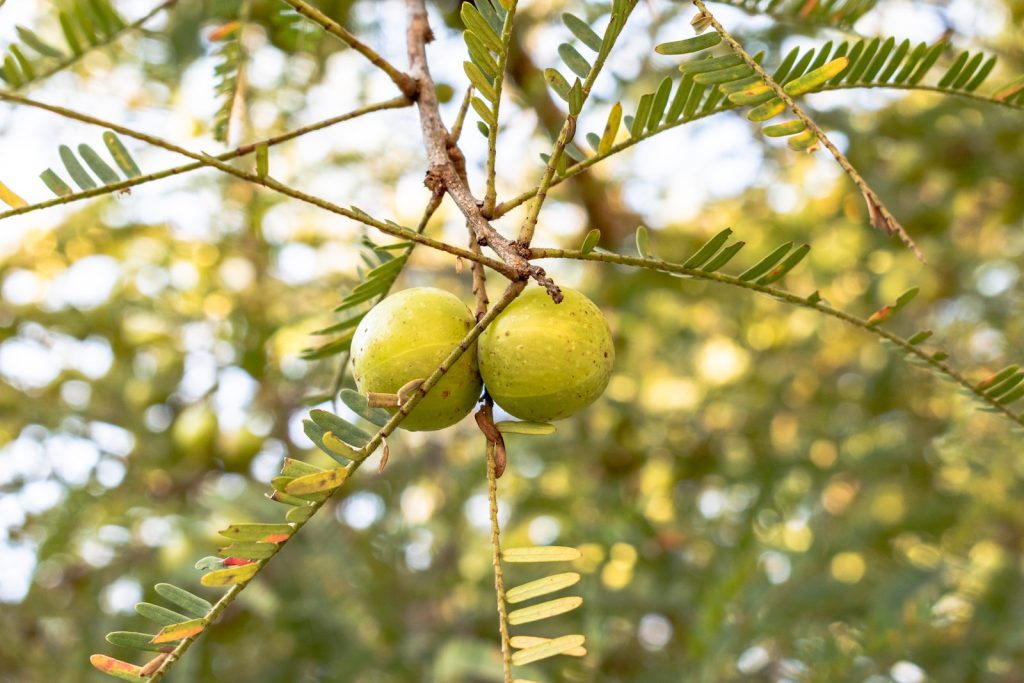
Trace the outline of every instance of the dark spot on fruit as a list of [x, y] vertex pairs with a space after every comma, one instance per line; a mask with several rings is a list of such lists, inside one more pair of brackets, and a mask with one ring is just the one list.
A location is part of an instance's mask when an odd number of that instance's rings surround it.
[[444, 399], [448, 398], [450, 394], [450, 391], [446, 389], [441, 392], [441, 397]]
[[603, 352], [605, 353], [603, 354], [605, 358], [609, 358], [608, 357], [609, 354], [607, 352]]

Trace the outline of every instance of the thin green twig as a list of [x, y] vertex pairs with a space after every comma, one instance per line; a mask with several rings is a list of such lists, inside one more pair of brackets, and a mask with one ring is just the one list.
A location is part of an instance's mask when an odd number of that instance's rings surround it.
[[744, 281], [736, 277], [714, 272], [709, 272], [658, 259], [625, 256], [602, 251], [583, 253], [579, 250], [570, 250], [546, 248], [533, 248], [530, 257], [535, 259], [556, 258], [601, 262], [638, 267], [662, 272], [689, 276], [693, 278], [734, 286], [767, 295], [787, 303], [814, 310], [847, 323], [890, 342], [934, 369], [946, 378], [957, 384], [990, 409], [1003, 415], [1020, 426], [1024, 426], [1024, 414], [1018, 415], [989, 395], [948, 364], [902, 337], [862, 318], [835, 308], [821, 300], [815, 301], [772, 286], [760, 285], [753, 281]]
[[[346, 468], [350, 477], [397, 427], [472, 345], [480, 335], [493, 321], [521, 292], [527, 283], [518, 281], [509, 284], [501, 298], [482, 319], [478, 321], [445, 359], [414, 393], [359, 451], [360, 459], [353, 460]], [[252, 577], [234, 586], [217, 601], [206, 617], [209, 623], [213, 622], [263, 569], [273, 556], [256, 562], [256, 571]], [[181, 641], [148, 680], [148, 683], [155, 683], [162, 679], [200, 636], [202, 632]], [[287, 541], [280, 544], [279, 549], [288, 543], [326, 503], [339, 487], [323, 500], [312, 504], [313, 514], [303, 522], [297, 522]]]
[[486, 168], [486, 187], [482, 213], [486, 218], [492, 212], [497, 201], [495, 184], [498, 125], [502, 91], [510, 46], [514, 18], [519, 0], [511, 0], [503, 24], [500, 38], [501, 48], [497, 62], [497, 73], [494, 80], [493, 86], [495, 93], [492, 109], [493, 118], [495, 125], [489, 127], [488, 134], [488, 146]]
[[387, 221], [381, 221], [359, 211], [339, 206], [319, 197], [302, 192], [273, 179], [269, 176], [262, 176], [240, 170], [212, 156], [193, 152], [163, 139], [62, 107], [37, 101], [4, 91], [0, 91], [0, 99], [6, 100], [45, 110], [64, 117], [99, 126], [197, 160], [231, 175], [268, 188], [283, 194], [372, 227], [389, 235], [414, 242], [473, 261], [478, 261], [511, 279], [517, 277], [517, 273], [509, 266], [501, 261], [476, 254], [469, 250], [424, 236], [409, 228]]
[[171, 7], [176, 4], [179, 0], [165, 0], [137, 20], [118, 29], [105, 36], [96, 43], [85, 46], [79, 53], [71, 55], [67, 58], [58, 62], [51, 67], [38, 73], [34, 78], [25, 82], [15, 89], [19, 89], [36, 84], [72, 66], [81, 60], [93, 50], [101, 49], [110, 45], [127, 33], [140, 28], [162, 11]]
[[[534, 234], [541, 209], [548, 191], [553, 184], [558, 163], [566, 147], [576, 134], [576, 116], [571, 113], [567, 116], [556, 140], [540, 182], [533, 196], [533, 201], [518, 236], [518, 242], [529, 247]], [[583, 104], [587, 100], [594, 83], [611, 51], [611, 45], [599, 52], [582, 86]], [[622, 22], [622, 27], [637, 4], [637, 0], [630, 0], [627, 6], [626, 15]], [[614, 30], [609, 26], [608, 31]]]
[[[668, 130], [721, 113], [738, 109], [740, 106], [723, 99], [722, 103], [709, 110], [699, 112], [688, 118], [682, 117], [674, 121], [666, 121], [653, 130], [646, 130], [637, 137], [631, 137], [612, 146], [606, 154], [595, 154], [567, 168], [565, 174], [556, 176], [552, 181], [551, 187], [555, 187], [604, 160]], [[933, 86], [910, 84], [870, 83], [847, 84], [842, 83], [837, 85], [828, 85], [820, 86], [810, 93], [860, 89], [891, 89], [907, 91], [921, 91], [958, 97], [980, 103], [997, 105], [1017, 111], [1024, 111], [1024, 105], [1013, 104], [974, 93], [946, 89]], [[533, 189], [524, 192], [501, 203], [495, 207], [493, 218], [499, 218], [536, 196], [537, 190]]]
[[499, 629], [501, 645], [504, 683], [513, 683], [512, 673], [511, 650], [505, 594], [503, 571], [501, 560], [500, 527], [498, 516], [497, 481], [496, 473], [495, 446], [494, 441], [486, 440], [486, 460], [488, 491], [490, 528], [491, 532], [490, 538], [492, 549], [492, 562], [494, 573], [494, 583], [497, 600], [497, 609], [499, 617]]
[[[370, 105], [262, 140], [243, 145], [214, 157], [221, 161], [227, 161], [252, 154], [258, 146], [263, 145], [270, 147], [283, 143], [312, 132], [374, 112], [411, 106], [413, 101], [403, 96]], [[132, 178], [119, 182], [6, 211], [0, 213], [0, 220], [13, 216], [86, 199], [111, 194], [153, 181], [211, 166], [204, 160]]]
[[906, 230], [896, 219], [878, 195], [838, 148], [831, 141], [823, 131], [783, 88], [743, 47], [723, 26], [709, 10], [703, 0], [692, 0], [693, 4], [698, 8], [734, 53], [741, 58], [746, 65], [754, 71], [775, 94], [814, 134], [818, 140], [832, 155], [864, 196], [867, 203], [872, 223], [890, 235], [894, 234], [923, 262], [926, 257]]

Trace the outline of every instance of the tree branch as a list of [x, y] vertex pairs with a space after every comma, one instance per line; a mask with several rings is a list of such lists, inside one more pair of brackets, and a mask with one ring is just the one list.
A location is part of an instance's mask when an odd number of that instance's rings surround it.
[[474, 232], [480, 246], [488, 246], [504, 261], [518, 279], [532, 278], [545, 287], [555, 301], [561, 301], [561, 291], [542, 268], [529, 263], [520, 247], [497, 232], [482, 215], [480, 208], [463, 178], [464, 156], [449, 134], [441, 118], [434, 84], [430, 74], [426, 56], [426, 44], [433, 39], [424, 0], [406, 0], [408, 18], [407, 45], [411, 73], [420, 84], [417, 102], [428, 163], [425, 184], [431, 189], [445, 191], [451, 196]]
[[1024, 426], [1024, 414], [1016, 414], [948, 364], [909, 341], [865, 319], [832, 307], [821, 300], [815, 301], [772, 286], [765, 285], [716, 272], [706, 272], [698, 268], [689, 268], [682, 265], [653, 258], [632, 257], [601, 251], [593, 251], [585, 254], [578, 250], [570, 250], [546, 248], [533, 248], [531, 252], [531, 258], [553, 258], [592, 261], [638, 267], [661, 272], [687, 276], [698, 279], [734, 286], [767, 295], [786, 303], [814, 310], [852, 325], [893, 344], [949, 380], [959, 385], [978, 401], [986, 405], [986, 410], [1003, 415], [1020, 426]]
[[501, 645], [504, 683], [512, 683], [511, 656], [511, 651], [507, 612], [505, 601], [505, 592], [503, 570], [501, 563], [500, 528], [498, 517], [497, 483], [496, 444], [488, 439], [486, 443], [486, 460], [489, 508], [489, 517], [491, 533], [492, 558], [495, 592], [497, 596], [497, 608], [499, 619], [499, 630]]
[[21, 85], [26, 86], [38, 83], [55, 74], [60, 72], [77, 63], [93, 50], [100, 49], [108, 46], [127, 33], [140, 28], [160, 12], [177, 4], [178, 0], [165, 0], [137, 20], [118, 29], [107, 35], [94, 44], [88, 45], [78, 53], [70, 56], [54, 65], [50, 68], [37, 74], [34, 78]]
[[[519, 294], [525, 286], [524, 280], [510, 283], [499, 301], [465, 336], [440, 365], [420, 386], [383, 427], [359, 450], [360, 458], [352, 461], [346, 468], [350, 477], [395, 429], [472, 345], [483, 331]], [[269, 558], [258, 560], [256, 573], [244, 582], [234, 585], [213, 606], [206, 618], [210, 624], [224, 611], [277, 553]], [[201, 635], [203, 631], [183, 639], [165, 659], [156, 671], [147, 679], [147, 683], [155, 683], [163, 678], [180, 658]], [[312, 503], [313, 513], [304, 521], [295, 523], [295, 528], [287, 540], [279, 544], [279, 549], [288, 543], [340, 487], [321, 501]]]
[[[243, 145], [214, 157], [221, 161], [227, 161], [252, 154], [260, 145], [271, 147], [315, 131], [374, 112], [407, 107], [413, 104], [412, 100], [403, 96], [373, 104], [259, 141]], [[110, 194], [156, 180], [211, 166], [205, 160], [175, 167], [154, 173], [127, 179], [123, 181], [29, 205], [0, 213], [0, 220], [13, 216], [94, 197]]]
[[775, 94], [806, 126], [828, 150], [862, 193], [867, 204], [869, 216], [872, 224], [890, 236], [895, 234], [923, 263], [926, 259], [918, 246], [873, 190], [840, 150], [834, 145], [824, 132], [806, 113], [785, 90], [743, 47], [722, 25], [707, 8], [703, 0], [692, 0], [694, 5], [704, 14], [712, 26], [729, 46], [763, 81]]
[[473, 261], [479, 261], [511, 279], [519, 279], [519, 273], [505, 263], [444, 242], [427, 237], [407, 228], [391, 222], [378, 220], [362, 212], [345, 208], [318, 197], [294, 189], [270, 177], [242, 171], [212, 156], [193, 152], [155, 136], [133, 130], [117, 124], [61, 107], [44, 103], [0, 90], [0, 99], [11, 101], [45, 110], [75, 120], [99, 126], [197, 160], [231, 175], [268, 188], [288, 196], [367, 225], [387, 234], [414, 242]]

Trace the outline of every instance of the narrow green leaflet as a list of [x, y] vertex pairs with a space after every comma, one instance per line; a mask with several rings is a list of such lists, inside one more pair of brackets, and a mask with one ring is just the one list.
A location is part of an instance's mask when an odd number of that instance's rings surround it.
[[293, 525], [281, 523], [244, 523], [240, 524], [233, 524], [217, 533], [233, 541], [252, 541], [277, 542], [277, 540], [270, 541], [266, 539], [286, 539], [294, 530]]
[[578, 76], [584, 79], [588, 77], [591, 69], [591, 65], [571, 44], [564, 43], [558, 46], [558, 52], [564, 63]]
[[795, 119], [785, 122], [764, 126], [761, 132], [768, 137], [784, 137], [796, 134], [802, 132], [806, 129], [806, 124], [801, 119]]
[[472, 3], [464, 2], [461, 7], [460, 14], [467, 31], [471, 32], [484, 43], [485, 46], [493, 52], [500, 53], [502, 48], [500, 38], [491, 26]]
[[511, 611], [508, 615], [508, 622], [513, 625], [518, 625], [537, 621], [560, 615], [575, 609], [582, 604], [583, 598], [574, 596], [551, 600], [535, 605]]
[[849, 65], [849, 59], [845, 57], [840, 57], [788, 83], [784, 87], [785, 92], [792, 96], [799, 96], [807, 93], [822, 85], [842, 72]]
[[647, 119], [652, 108], [654, 95], [650, 92], [642, 96], [638, 104], [637, 111], [632, 121], [630, 128], [631, 137], [636, 138], [641, 136], [645, 128]]
[[224, 557], [231, 557], [254, 560], [267, 559], [275, 554], [279, 548], [278, 544], [254, 541], [242, 541], [218, 549], [218, 554]]
[[569, 101], [570, 85], [563, 75], [557, 70], [553, 68], [546, 68], [543, 72], [545, 80], [549, 85], [562, 100]]
[[43, 56], [58, 58], [65, 57], [61, 51], [45, 42], [36, 34], [28, 28], [21, 26], [17, 26], [16, 31], [20, 39], [28, 46]]
[[581, 647], [585, 641], [585, 636], [577, 634], [550, 639], [543, 643], [518, 651], [512, 655], [512, 664], [521, 666], [565, 653], [570, 650]]
[[[550, 638], [543, 637], [518, 635], [510, 637], [510, 646], [516, 649], [524, 649], [533, 647], [550, 641]], [[587, 653], [587, 649], [581, 645], [561, 652], [561, 654], [576, 657], [584, 657]]]
[[934, 335], [932, 330], [923, 330], [916, 333], [909, 338], [908, 341], [911, 345], [917, 345], [922, 343]]
[[97, 152], [87, 145], [81, 143], [78, 148], [79, 154], [89, 167], [104, 184], [111, 184], [119, 182], [120, 178], [112, 168], [101, 158]]
[[503, 550], [501, 554], [501, 559], [506, 562], [513, 563], [531, 563], [544, 562], [573, 561], [581, 557], [580, 551], [576, 548], [560, 546], [533, 546], [529, 547], [516, 547]]
[[741, 241], [733, 244], [719, 252], [714, 258], [701, 269], [704, 272], [714, 272], [725, 266], [745, 245], [745, 242]]
[[187, 616], [161, 606], [150, 603], [140, 602], [135, 605], [135, 610], [140, 616], [161, 626], [165, 626], [190, 620]]
[[311, 419], [324, 430], [332, 432], [337, 437], [352, 445], [360, 447], [366, 444], [371, 438], [370, 434], [335, 415], [323, 410], [315, 409], [309, 412]]
[[258, 570], [259, 564], [254, 562], [248, 564], [232, 566], [222, 569], [212, 571], [203, 575], [200, 582], [203, 586], [218, 587], [225, 587], [234, 585], [248, 581], [255, 575]]
[[500, 421], [495, 424], [496, 428], [504, 434], [545, 435], [555, 433], [556, 428], [553, 424], [547, 423], [524, 421]]
[[1020, 366], [1017, 363], [1006, 367], [982, 381], [978, 383], [977, 388], [982, 390], [986, 390], [992, 388], [1011, 377], [1018, 371]]
[[106, 641], [118, 647], [157, 652], [165, 650], [168, 646], [161, 644], [154, 644], [152, 641], [156, 634], [149, 634], [136, 632], [117, 631], [106, 634]]
[[346, 388], [341, 390], [339, 395], [343, 403], [350, 409], [361, 417], [378, 426], [383, 426], [387, 423], [391, 416], [385, 409], [370, 407], [367, 398], [363, 395], [351, 389]]
[[601, 237], [601, 233], [599, 229], [592, 229], [587, 233], [580, 249], [581, 253], [585, 255], [590, 253], [597, 245]]
[[507, 590], [505, 597], [507, 602], [513, 604], [521, 602], [564, 589], [579, 582], [580, 574], [572, 572], [552, 575], [523, 584]]
[[198, 618], [175, 624], [166, 626], [153, 638], [152, 643], [157, 644], [172, 642], [195, 636], [202, 632], [205, 628], [208, 622], [205, 618]]
[[778, 281], [799, 264], [806, 256], [810, 250], [810, 245], [804, 244], [799, 247], [789, 254], [781, 264], [773, 268], [765, 275], [756, 281], [758, 285], [767, 285]]
[[601, 52], [602, 40], [590, 27], [586, 22], [572, 14], [564, 13], [562, 17], [563, 22], [573, 35], [594, 52]]
[[132, 178], [140, 176], [141, 172], [136, 163], [118, 136], [113, 131], [106, 131], [103, 135], [104, 142], [112, 156], [115, 162], [127, 177]]
[[308, 520], [314, 513], [314, 508], [308, 505], [293, 507], [287, 511], [285, 517], [288, 522], [297, 523], [302, 523]]
[[87, 190], [97, 187], [95, 180], [90, 176], [82, 166], [70, 148], [64, 144], [59, 147], [60, 157], [73, 181], [79, 186], [81, 190]]
[[332, 490], [342, 485], [349, 475], [349, 471], [345, 466], [325, 471], [302, 476], [295, 479], [286, 486], [285, 492], [292, 495], [300, 495]]
[[487, 99], [492, 102], [496, 101], [497, 96], [493, 86], [489, 79], [485, 76], [477, 66], [471, 62], [464, 62], [463, 66], [465, 74], [477, 91]]
[[721, 42], [721, 35], [716, 32], [712, 32], [691, 38], [659, 44], [655, 48], [656, 52], [663, 55], [681, 55], [701, 51], [717, 45]]
[[703, 265], [717, 253], [726, 242], [733, 232], [731, 228], [726, 228], [718, 233], [702, 246], [696, 253], [683, 263], [683, 268], [698, 268]]
[[157, 593], [166, 599], [190, 613], [196, 616], [204, 616], [209, 613], [213, 606], [210, 602], [183, 589], [168, 583], [159, 583], [154, 586]]
[[768, 255], [747, 270], [742, 272], [738, 277], [741, 281], [747, 281], [755, 279], [768, 272], [774, 266], [789, 252], [792, 247], [792, 242], [779, 246]]

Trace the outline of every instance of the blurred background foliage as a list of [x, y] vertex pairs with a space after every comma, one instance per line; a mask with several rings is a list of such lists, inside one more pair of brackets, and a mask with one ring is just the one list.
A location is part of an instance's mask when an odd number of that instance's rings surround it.
[[[549, 263], [556, 280], [581, 288], [605, 309], [615, 332], [619, 361], [605, 397], [549, 437], [509, 437], [510, 466], [501, 483], [506, 542], [580, 545], [585, 606], [568, 618], [589, 639], [586, 659], [537, 665], [543, 681], [687, 681], [1019, 681], [1024, 679], [1024, 476], [1019, 435], [941, 382], [909, 366], [861, 331], [747, 292], [617, 267]], [[300, 420], [330, 385], [337, 368], [297, 357], [354, 279], [362, 230], [355, 225], [206, 170], [114, 197], [8, 220], [0, 260], [0, 682], [99, 681], [87, 661], [109, 631], [141, 628], [131, 609], [160, 580], [196, 587], [195, 560], [210, 553], [224, 522], [274, 518], [262, 494], [284, 455], [324, 462], [302, 433]], [[590, 227], [602, 227], [606, 247], [622, 250], [639, 220], [652, 227], [656, 252], [681, 261], [706, 238], [729, 225], [759, 253], [785, 240], [812, 243], [812, 253], [786, 286], [864, 315], [916, 285], [923, 293], [891, 326], [905, 335], [927, 326], [973, 380], [1022, 357], [1020, 261], [1024, 252], [1024, 126], [1018, 112], [924, 93], [850, 92], [810, 97], [809, 106], [927, 252], [927, 265], [867, 227], [863, 202], [826, 156], [803, 157], [759, 137], [734, 113], [672, 131], [559, 188], [542, 218], [537, 244], [575, 246]], [[499, 681], [481, 436], [468, 420], [444, 433], [397, 435], [385, 473], [362, 471], [196, 644], [170, 681]], [[204, 36], [237, 13], [235, 1], [181, 2], [144, 30], [37, 88], [39, 98], [82, 106], [114, 94], [119, 118], [168, 125], [168, 134], [210, 151], [213, 49]], [[245, 34], [248, 103], [234, 137], [246, 142], [391, 95], [385, 80], [273, 1], [256, 0]], [[274, 176], [377, 215], [413, 224], [427, 199], [415, 113], [407, 109], [314, 134], [271, 153]], [[579, 1], [539, 0], [523, 4], [509, 126], [498, 158], [504, 197], [535, 183], [558, 111], [537, 80], [537, 66], [551, 65], [560, 11], [586, 12]], [[955, 42], [999, 53], [1004, 75], [1024, 72], [1024, 3], [1015, 0], [935, 3], [882, 0], [856, 30], [933, 40], [947, 30]], [[689, 4], [643, 3], [596, 100], [595, 131], [611, 103], [650, 91], [674, 65], [653, 60], [651, 40], [682, 35]], [[3, 139], [30, 138], [37, 147], [0, 169], [34, 178], [60, 139], [71, 144], [96, 131], [4, 107]], [[323, 1], [319, 6], [402, 63], [402, 2]], [[837, 35], [831, 30], [748, 17], [716, 5], [748, 46], [764, 46], [773, 64], [793, 45]], [[456, 1], [435, 4], [435, 72], [462, 96]], [[470, 299], [469, 276], [445, 256], [418, 249], [397, 286], [437, 284]], [[427, 230], [457, 242], [465, 239], [457, 213], [446, 204]], [[46, 7], [20, 11], [12, 0], [0, 12], [26, 11], [42, 34], [52, 30]], [[483, 141], [466, 126], [471, 173], [481, 165]], [[160, 154], [136, 150], [146, 172], [162, 167]], [[126, 17], [149, 7], [125, 1]]]

